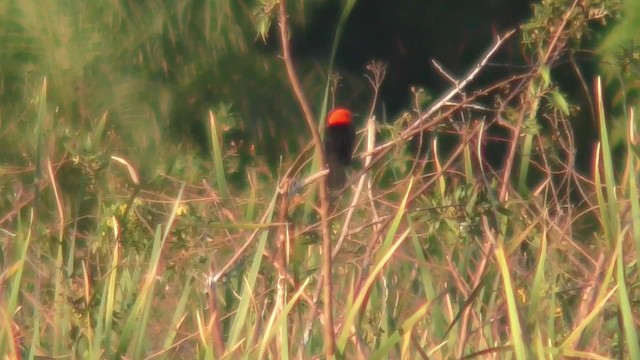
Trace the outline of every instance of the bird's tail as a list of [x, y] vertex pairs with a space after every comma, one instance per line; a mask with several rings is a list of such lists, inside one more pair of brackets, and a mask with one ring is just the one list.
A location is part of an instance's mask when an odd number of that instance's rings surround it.
[[345, 167], [339, 164], [333, 164], [335, 165], [330, 167], [328, 177], [328, 186], [330, 190], [341, 190], [345, 185], [347, 180], [346, 171]]

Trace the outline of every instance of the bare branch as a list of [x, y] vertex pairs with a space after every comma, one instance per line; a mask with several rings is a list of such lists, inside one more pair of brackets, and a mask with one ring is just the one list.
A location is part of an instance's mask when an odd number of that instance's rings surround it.
[[481, 60], [460, 82], [454, 80], [456, 85], [447, 93], [439, 99], [417, 120], [406, 129], [403, 133], [407, 133], [419, 126], [422, 122], [428, 118], [445, 104], [448, 102], [464, 88], [469, 84], [486, 65], [490, 59], [503, 44], [503, 43], [515, 33], [515, 30], [511, 30], [502, 37], [497, 38], [494, 44], [485, 54]]

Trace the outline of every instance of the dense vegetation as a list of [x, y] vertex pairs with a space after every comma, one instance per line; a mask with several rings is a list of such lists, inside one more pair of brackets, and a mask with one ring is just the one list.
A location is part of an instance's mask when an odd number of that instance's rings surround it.
[[[314, 358], [518, 358], [639, 359], [640, 243], [639, 148], [636, 130], [640, 63], [638, 42], [640, 8], [632, 2], [545, 0], [532, 4], [532, 16], [516, 30], [498, 34], [464, 74], [449, 74], [446, 63], [438, 65], [450, 88], [440, 94], [414, 87], [412, 106], [390, 119], [381, 120], [379, 93], [386, 74], [385, 64], [372, 59], [363, 77], [332, 72], [335, 55], [321, 61], [294, 59], [302, 90], [295, 95], [281, 52], [289, 42], [279, 40], [283, 12], [278, 1], [188, 0], [35, 1], [5, 0], [0, 5], [0, 354], [4, 358]], [[340, 86], [352, 82], [353, 97], [365, 98], [371, 110], [363, 110], [350, 186], [323, 197], [322, 180], [309, 180], [321, 170], [310, 128], [322, 128], [323, 113], [334, 104]], [[516, 39], [527, 66], [474, 91], [467, 89], [508, 39]], [[584, 52], [585, 43], [598, 44], [594, 79], [575, 65], [588, 101], [579, 104], [561, 87], [557, 69]], [[591, 116], [598, 136], [589, 171], [575, 170], [577, 117]], [[322, 0], [288, 2], [284, 19], [301, 28]], [[342, 1], [333, 45], [337, 48], [356, 0]], [[486, 160], [486, 144], [503, 143], [504, 157], [498, 166]], [[428, 151], [407, 151], [412, 140]], [[300, 110], [305, 98], [313, 112]], [[608, 23], [607, 33], [595, 31]]]

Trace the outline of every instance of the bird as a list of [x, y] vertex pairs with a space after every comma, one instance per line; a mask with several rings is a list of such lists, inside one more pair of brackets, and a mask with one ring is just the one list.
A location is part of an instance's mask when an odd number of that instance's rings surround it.
[[355, 143], [355, 130], [352, 123], [352, 114], [347, 108], [338, 107], [329, 112], [326, 123], [327, 125], [324, 140], [324, 149], [327, 166], [329, 170], [328, 179], [328, 187], [332, 190], [340, 190], [346, 182], [346, 169], [350, 166]]

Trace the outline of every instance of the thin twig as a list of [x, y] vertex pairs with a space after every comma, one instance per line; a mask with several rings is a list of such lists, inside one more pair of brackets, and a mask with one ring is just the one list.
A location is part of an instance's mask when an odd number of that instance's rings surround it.
[[[457, 85], [444, 95], [425, 112], [420, 115], [418, 119], [404, 130], [399, 137], [378, 146], [375, 149], [359, 155], [364, 157], [372, 153], [376, 155], [370, 163], [366, 166], [354, 177], [346, 184], [348, 186], [363, 173], [368, 171], [382, 159], [384, 158], [394, 145], [411, 137], [423, 129], [434, 126], [455, 112], [458, 108], [453, 108], [449, 109], [435, 119], [426, 123], [425, 120], [431, 116], [446, 104], [450, 102], [452, 98], [465, 88], [477, 75], [486, 65], [494, 54], [504, 43], [509, 38], [515, 33], [515, 30], [511, 30], [501, 37], [498, 37], [495, 42], [476, 65]], [[460, 107], [473, 101], [472, 97], [459, 104]], [[502, 83], [490, 87], [485, 92], [498, 88], [504, 84]], [[516, 80], [516, 76], [508, 81]]]
[[447, 72], [441, 64], [434, 59], [431, 60], [433, 66], [437, 69], [439, 73], [453, 85], [457, 88], [458, 86], [458, 81], [451, 75]]
[[510, 38], [515, 32], [515, 30], [511, 30], [503, 36], [498, 38], [494, 44], [485, 54], [481, 60], [461, 81], [455, 83], [455, 86], [447, 93], [439, 99], [417, 120], [404, 131], [406, 133], [419, 126], [422, 122], [428, 118], [449, 101], [471, 82], [486, 65], [489, 61], [489, 60], [508, 38]]
[[[574, 1], [570, 9], [564, 14], [562, 22], [557, 29], [555, 34], [540, 64], [546, 64], [550, 60], [552, 52], [555, 48], [558, 43], [560, 37], [564, 32], [563, 30], [568, 22], [571, 15], [578, 4], [579, 0], [574, 0]], [[559, 47], [562, 47], [563, 44], [559, 45]]]

